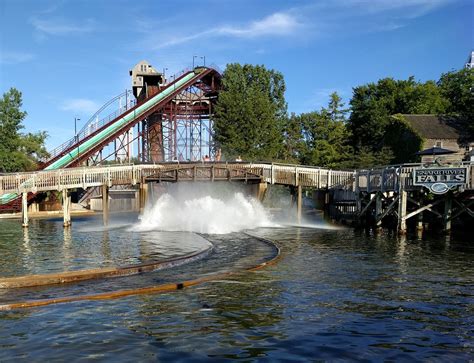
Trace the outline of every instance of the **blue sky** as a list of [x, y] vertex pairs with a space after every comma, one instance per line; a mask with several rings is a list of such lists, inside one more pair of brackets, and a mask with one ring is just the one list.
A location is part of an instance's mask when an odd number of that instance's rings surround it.
[[103, 103], [131, 86], [128, 72], [139, 60], [146, 59], [158, 69], [168, 68], [168, 74], [192, 66], [193, 55], [206, 56], [206, 64], [214, 64], [223, 70], [228, 62], [261, 64], [284, 73], [287, 89], [288, 111], [298, 113], [317, 109], [326, 104], [330, 92], [337, 91], [348, 102], [353, 87], [385, 77], [404, 79], [412, 75], [418, 80], [438, 79], [441, 73], [461, 68], [474, 44], [473, 26], [474, 0], [325, 0], [315, 1], [243, 0], [157, 1], [85, 0], [81, 1], [35, 0], [0, 0], [0, 93], [14, 86], [23, 92], [24, 108], [28, 113], [26, 131], [47, 130], [50, 136], [47, 142], [49, 148], [56, 146], [74, 135], [74, 116], [86, 121]]

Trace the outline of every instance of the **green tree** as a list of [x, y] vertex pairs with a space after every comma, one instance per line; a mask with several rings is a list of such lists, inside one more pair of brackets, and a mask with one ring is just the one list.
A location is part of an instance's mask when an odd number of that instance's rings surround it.
[[31, 133], [23, 134], [19, 132], [24, 127], [22, 123], [27, 114], [26, 112], [21, 110], [22, 104], [22, 94], [16, 88], [11, 88], [8, 92], [4, 93], [0, 101], [0, 170], [3, 172], [12, 172], [36, 169], [38, 159], [48, 155], [44, 146], [44, 142], [47, 136], [46, 132]]
[[350, 102], [352, 112], [349, 121], [349, 127], [352, 134], [352, 142], [358, 152], [363, 149], [379, 153], [383, 148], [388, 146], [384, 144], [386, 129], [390, 122], [390, 116], [397, 114], [436, 114], [445, 112], [448, 104], [435, 82], [429, 81], [422, 83], [416, 82], [412, 76], [407, 80], [395, 80], [391, 78], [380, 79], [377, 83], [372, 83], [354, 88], [352, 98]]
[[336, 93], [331, 94], [329, 103], [327, 108], [323, 108], [319, 111], [315, 112], [301, 114], [299, 117], [302, 126], [304, 145], [301, 150], [301, 155], [300, 159], [303, 164], [307, 164], [328, 167], [332, 168], [345, 166], [351, 157], [352, 153], [352, 149], [349, 144], [350, 139], [348, 130], [346, 126], [346, 120], [345, 115], [347, 111], [343, 109], [343, 105], [340, 98]]
[[389, 161], [397, 164], [399, 163], [416, 162], [417, 160], [416, 152], [420, 151], [423, 146], [423, 138], [418, 133], [405, 119], [402, 115], [398, 114], [391, 117], [387, 126], [385, 134], [384, 144], [392, 150], [393, 150], [393, 158]]
[[303, 138], [303, 127], [300, 116], [293, 113], [283, 122], [283, 128], [284, 148], [282, 158], [285, 162], [296, 163], [301, 162], [302, 155], [304, 154], [306, 144]]
[[284, 153], [283, 137], [287, 106], [284, 96], [285, 84], [282, 74], [273, 70], [268, 70], [263, 66], [229, 64], [224, 72], [222, 80], [223, 88], [220, 93], [213, 117], [216, 147], [221, 148], [224, 157], [232, 159], [238, 156], [250, 160], [256, 160], [275, 159], [281, 157]]
[[443, 96], [447, 99], [449, 103], [446, 110], [449, 114], [458, 115], [462, 123], [461, 128], [467, 130], [471, 139], [474, 138], [474, 69], [465, 69], [449, 72], [441, 75], [438, 85]]

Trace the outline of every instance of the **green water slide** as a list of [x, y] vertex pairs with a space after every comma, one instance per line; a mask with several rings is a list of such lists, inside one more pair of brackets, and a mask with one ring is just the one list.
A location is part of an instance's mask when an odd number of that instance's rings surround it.
[[[140, 105], [135, 107], [131, 112], [125, 114], [90, 138], [80, 141], [70, 149], [70, 151], [42, 170], [52, 170], [66, 167], [74, 161], [79, 156], [89, 151], [123, 128], [128, 124], [132, 123], [163, 100], [174, 93], [186, 84], [205, 70], [204, 68], [196, 68], [168, 85], [165, 89]], [[0, 198], [0, 204], [5, 204], [11, 202], [19, 196], [15, 193], [4, 194]]]

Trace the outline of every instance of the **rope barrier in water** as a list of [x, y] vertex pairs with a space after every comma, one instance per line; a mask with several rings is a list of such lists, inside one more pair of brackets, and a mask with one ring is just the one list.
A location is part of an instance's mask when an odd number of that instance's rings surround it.
[[56, 298], [12, 303], [0, 305], [0, 311], [6, 311], [24, 308], [40, 307], [54, 304], [67, 303], [82, 301], [107, 300], [116, 299], [130, 296], [157, 293], [163, 293], [170, 292], [216, 280], [228, 278], [246, 272], [250, 272], [257, 271], [265, 267], [276, 264], [281, 257], [281, 248], [272, 241], [257, 236], [249, 235], [271, 245], [276, 248], [276, 255], [269, 260], [248, 268], [238, 271], [233, 271], [215, 274], [204, 277], [191, 280], [186, 280], [181, 282], [164, 284], [134, 289], [121, 290], [89, 295], [73, 296]]
[[30, 275], [0, 279], [0, 289], [5, 288], [19, 288], [41, 286], [75, 282], [93, 279], [103, 278], [128, 276], [138, 274], [145, 272], [149, 272], [177, 266], [197, 260], [206, 256], [210, 253], [213, 247], [211, 246], [206, 249], [180, 256], [159, 261], [120, 267], [112, 267], [65, 272], [53, 274]]

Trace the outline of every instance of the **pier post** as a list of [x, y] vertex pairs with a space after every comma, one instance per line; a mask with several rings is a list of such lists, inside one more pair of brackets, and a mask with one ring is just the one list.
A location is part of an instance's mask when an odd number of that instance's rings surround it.
[[103, 218], [103, 222], [104, 226], [107, 226], [109, 221], [109, 189], [108, 185], [104, 184], [103, 186], [102, 184], [102, 204]]
[[302, 217], [302, 187], [303, 186], [299, 185], [297, 187], [297, 219], [298, 223], [301, 223]]
[[376, 193], [375, 198], [376, 198], [375, 203], [375, 224], [376, 230], [380, 230], [382, 227], [382, 218], [379, 218], [382, 214], [383, 213], [382, 208], [382, 197], [380, 193]]
[[263, 182], [258, 183], [260, 184], [256, 184], [256, 191], [255, 195], [256, 199], [260, 201], [261, 203], [264, 200], [267, 189], [267, 183]]
[[63, 216], [63, 227], [67, 227], [71, 226], [71, 216], [70, 212], [71, 204], [71, 197], [68, 190], [64, 189], [62, 192]]
[[445, 233], [448, 234], [451, 232], [451, 226], [452, 206], [452, 194], [448, 193], [445, 198], [445, 205], [443, 219], [443, 228]]
[[398, 214], [398, 230], [399, 234], [405, 234], [406, 232], [406, 220], [407, 198], [407, 193], [405, 190], [401, 190], [400, 193], [399, 203]]
[[144, 211], [146, 203], [148, 196], [148, 184], [142, 180], [141, 184], [140, 182], [139, 197], [139, 209], [140, 215]]
[[23, 192], [22, 195], [22, 210], [21, 208], [22, 214], [22, 226], [26, 228], [28, 225], [29, 220], [28, 219], [28, 207], [27, 203], [28, 201], [27, 196], [27, 192]]
[[424, 227], [423, 226], [423, 212], [420, 212], [417, 217], [417, 231], [418, 231], [422, 232]]

